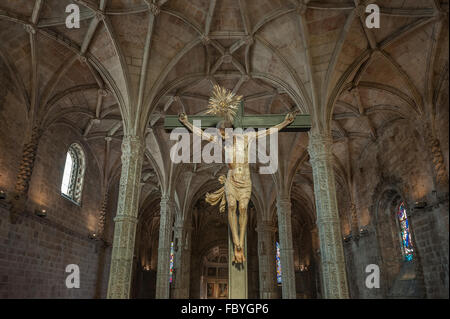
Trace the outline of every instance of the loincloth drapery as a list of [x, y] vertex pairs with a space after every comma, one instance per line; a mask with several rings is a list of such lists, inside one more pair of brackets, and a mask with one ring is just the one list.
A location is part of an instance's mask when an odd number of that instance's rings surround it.
[[228, 174], [228, 179], [223, 175], [218, 178], [219, 182], [225, 186], [213, 193], [206, 193], [206, 202], [213, 206], [214, 206], [220, 203], [219, 208], [219, 212], [224, 213], [225, 212], [226, 202], [226, 197], [230, 196], [234, 197], [237, 201], [249, 200], [251, 196], [251, 192], [252, 186], [250, 180], [241, 180], [234, 178], [233, 174]]

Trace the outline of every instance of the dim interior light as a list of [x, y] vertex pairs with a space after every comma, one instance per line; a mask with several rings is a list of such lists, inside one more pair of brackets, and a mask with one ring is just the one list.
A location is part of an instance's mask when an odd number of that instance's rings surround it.
[[40, 208], [35, 210], [35, 214], [40, 217], [46, 217], [47, 215], [47, 210], [45, 209]]
[[98, 240], [98, 237], [96, 233], [94, 232], [89, 234], [89, 238], [93, 240]]

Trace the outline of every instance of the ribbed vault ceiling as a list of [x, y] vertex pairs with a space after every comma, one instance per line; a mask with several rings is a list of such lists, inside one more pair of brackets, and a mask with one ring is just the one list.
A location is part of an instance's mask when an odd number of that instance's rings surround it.
[[[347, 161], [356, 159], [367, 144], [375, 141], [382, 130], [397, 120], [408, 119], [414, 121], [424, 116], [433, 117], [433, 102], [437, 100], [448, 72], [448, 2], [436, 0], [376, 0], [381, 9], [381, 29], [364, 28], [364, 2], [357, 0], [329, 0], [321, 1], [285, 0], [77, 0], [81, 10], [81, 29], [65, 28], [66, 8], [73, 0], [3, 0], [0, 4], [0, 57], [6, 65], [16, 89], [16, 94], [26, 108], [27, 114], [45, 129], [55, 123], [63, 123], [78, 131], [90, 143], [103, 167], [104, 175], [112, 179], [118, 176], [120, 165], [120, 141], [123, 135], [159, 131], [165, 114], [203, 114], [212, 86], [217, 83], [245, 97], [246, 112], [250, 114], [286, 113], [295, 108], [313, 115], [315, 126], [330, 127], [334, 136], [337, 173], [348, 179]], [[302, 175], [293, 179], [297, 196], [311, 196], [310, 175], [305, 138], [298, 134], [283, 139], [281, 147], [286, 163], [286, 175]], [[167, 154], [167, 146], [156, 141], [148, 148], [145, 180], [152, 184], [146, 193], [159, 195], [153, 191], [168, 170], [164, 157], [149, 159], [153, 153]], [[197, 190], [212, 177], [207, 175], [198, 183]], [[196, 170], [200, 167], [187, 166], [180, 170]], [[276, 190], [262, 190], [262, 184], [258, 191], [269, 194]], [[152, 140], [167, 138], [162, 132]], [[217, 175], [218, 168], [213, 166], [210, 171]]]

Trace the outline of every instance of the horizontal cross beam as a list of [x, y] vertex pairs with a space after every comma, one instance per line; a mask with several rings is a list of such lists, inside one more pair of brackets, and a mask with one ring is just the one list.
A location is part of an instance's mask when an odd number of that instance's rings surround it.
[[[235, 127], [240, 127], [244, 129], [252, 128], [256, 129], [261, 128], [270, 128], [284, 121], [286, 115], [272, 114], [266, 115], [246, 115], [239, 119], [242, 121], [241, 125], [234, 124]], [[311, 115], [297, 115], [294, 121], [282, 131], [305, 132], [309, 131], [311, 128]], [[187, 116], [190, 122], [201, 120], [201, 129], [216, 127], [218, 123], [222, 121], [223, 117], [209, 116]], [[174, 129], [184, 127], [184, 126], [179, 120], [178, 115], [166, 115], [164, 124], [165, 129], [170, 131]]]

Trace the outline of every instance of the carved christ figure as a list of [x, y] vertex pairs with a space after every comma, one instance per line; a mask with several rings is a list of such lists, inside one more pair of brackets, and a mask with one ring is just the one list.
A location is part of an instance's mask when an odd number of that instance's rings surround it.
[[[220, 183], [225, 185], [221, 189], [211, 194], [206, 194], [206, 202], [212, 205], [217, 205], [220, 201], [220, 211], [225, 212], [225, 205], [228, 205], [228, 220], [232, 236], [232, 240], [234, 245], [234, 253], [233, 262], [238, 264], [245, 262], [244, 243], [248, 217], [247, 212], [248, 204], [251, 197], [252, 184], [248, 158], [248, 146], [258, 138], [277, 132], [290, 124], [294, 121], [296, 112], [292, 112], [287, 114], [283, 122], [267, 130], [257, 132], [249, 132], [242, 134], [233, 133], [230, 137], [228, 128], [232, 128], [230, 118], [225, 117], [225, 120], [220, 122], [217, 126], [219, 130], [221, 139], [226, 141], [232, 137], [232, 143], [227, 142], [224, 146], [227, 158], [232, 160], [228, 165], [229, 170], [226, 179], [224, 175], [219, 178]], [[222, 144], [217, 135], [208, 134], [198, 127], [194, 126], [190, 123], [186, 114], [181, 113], [178, 118], [187, 128], [204, 139], [212, 142]], [[237, 204], [239, 205], [239, 220], [236, 212]]]

